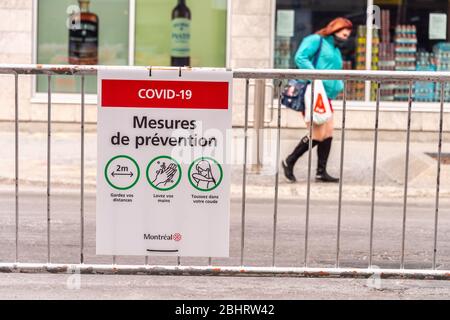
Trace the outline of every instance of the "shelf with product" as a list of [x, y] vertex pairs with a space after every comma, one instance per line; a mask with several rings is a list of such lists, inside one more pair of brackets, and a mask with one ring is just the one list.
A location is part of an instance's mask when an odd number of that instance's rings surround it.
[[[383, 37], [379, 46], [378, 69], [383, 70], [410, 71], [450, 71], [450, 43], [446, 42], [439, 42], [434, 45], [432, 52], [426, 51], [419, 43], [417, 37], [417, 27], [414, 25], [397, 25], [395, 29], [394, 42], [388, 42], [385, 36]], [[413, 101], [420, 102], [437, 102], [440, 98], [440, 85], [432, 82], [419, 82], [417, 81], [412, 83], [412, 95]], [[381, 100], [390, 101], [407, 101], [409, 94], [409, 82], [404, 82], [400, 83], [383, 83], [381, 89]], [[445, 101], [450, 101], [450, 86], [445, 85], [444, 96]], [[385, 29], [390, 29], [386, 25]]]
[[[395, 71], [415, 71], [416, 67], [417, 45], [416, 26], [412, 25], [397, 25], [395, 29], [394, 43], [395, 47]], [[406, 81], [402, 83], [397, 83], [394, 92], [394, 101], [408, 101], [410, 86]], [[413, 86], [412, 93], [414, 99], [414, 83]]]
[[[439, 42], [433, 46], [432, 52], [426, 51], [418, 42], [416, 33], [418, 28], [413, 25], [396, 25], [393, 37], [382, 30], [389, 30], [389, 14], [382, 12], [382, 25], [381, 30], [373, 29], [371, 65], [371, 70], [414, 71], [450, 71], [450, 42]], [[404, 102], [408, 101], [410, 87], [409, 82], [396, 82], [382, 81], [380, 91], [380, 101]], [[440, 101], [440, 85], [432, 82], [424, 82], [414, 81], [412, 85], [412, 97], [414, 102], [426, 103]], [[363, 25], [357, 27], [357, 32], [354, 68], [351, 61], [344, 61], [343, 69], [348, 70], [355, 69], [366, 70], [366, 29]], [[364, 101], [366, 84], [362, 81], [348, 81], [347, 88], [347, 100]], [[376, 101], [376, 83], [370, 83], [370, 101]], [[450, 103], [450, 84], [446, 84], [444, 90], [444, 100]]]
[[[366, 36], [367, 30], [365, 25], [360, 25], [356, 27], [357, 33], [355, 40], [355, 64], [354, 69], [359, 70], [366, 70]], [[360, 101], [365, 101], [365, 86], [366, 86], [364, 81], [348, 81], [347, 86], [347, 99], [351, 100]], [[371, 69], [376, 71], [378, 68], [379, 42], [379, 35], [376, 29], [372, 34], [372, 46]], [[343, 69], [349, 70], [353, 69], [352, 62], [347, 60], [348, 61], [344, 61]], [[375, 92], [375, 87], [372, 83], [371, 96], [374, 96]]]
[[[277, 19], [274, 43], [274, 68], [296, 68], [292, 58], [303, 38], [317, 31], [333, 18], [340, 16], [349, 18], [353, 24], [353, 31], [346, 47], [341, 48], [344, 70], [355, 70], [412, 71], [435, 71], [450, 70], [450, 36], [450, 26], [444, 26], [445, 16], [450, 12], [450, 3], [445, 0], [434, 0], [394, 1], [374, 0], [370, 3], [377, 6], [372, 23], [367, 20], [367, 3], [362, 15], [356, 14], [356, 10], [346, 2], [341, 6], [348, 7], [348, 11], [342, 10], [337, 12], [318, 4], [300, 4], [294, 0], [276, 0], [276, 18], [281, 10], [283, 15], [292, 12], [292, 23], [287, 23], [290, 19]], [[377, 83], [368, 81], [346, 81], [346, 99], [350, 106], [364, 110], [374, 108], [377, 94]], [[409, 80], [401, 82], [386, 79], [381, 82], [380, 92], [381, 108], [390, 108], [394, 110], [406, 110], [410, 87]], [[440, 96], [440, 86], [432, 83], [412, 81], [413, 110], [435, 110]], [[444, 90], [445, 100], [450, 102], [450, 84]], [[292, 35], [286, 32], [288, 26], [292, 27]], [[343, 100], [342, 92], [336, 100]], [[336, 106], [343, 102], [336, 101]], [[368, 25], [374, 28], [368, 29]]]
[[[436, 71], [450, 71], [450, 42], [440, 42], [433, 47], [433, 51], [432, 55], [435, 63], [435, 67]], [[450, 102], [450, 86], [447, 82], [444, 87], [444, 102]], [[441, 83], [435, 84], [435, 88], [434, 101], [440, 101], [441, 89]]]
[[[448, 27], [442, 24], [436, 25], [434, 19], [434, 15], [445, 16], [449, 12], [450, 6], [448, 2], [443, 0], [428, 1], [424, 0], [417, 0], [413, 2], [405, 2], [398, 4], [390, 3], [380, 0], [374, 0], [374, 4], [380, 8], [380, 35], [381, 40], [379, 50], [378, 64], [379, 70], [412, 71], [450, 71], [450, 45], [447, 31]], [[419, 104], [434, 103], [440, 101], [440, 85], [430, 82], [412, 81], [412, 89], [413, 107]], [[405, 103], [409, 98], [410, 82], [383, 83], [381, 87], [381, 100]], [[444, 90], [444, 99], [450, 102], [450, 86]]]

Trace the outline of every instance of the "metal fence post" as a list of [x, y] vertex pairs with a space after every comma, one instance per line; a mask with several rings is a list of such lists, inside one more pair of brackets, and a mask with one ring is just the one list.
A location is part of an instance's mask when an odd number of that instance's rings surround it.
[[249, 97], [249, 79], [247, 78], [245, 82], [245, 103], [244, 134], [244, 150], [243, 159], [244, 157], [243, 166], [243, 170], [242, 193], [242, 198], [241, 221], [241, 242], [240, 263], [242, 267], [244, 264], [244, 257], [245, 239], [245, 235], [246, 201], [246, 189], [247, 167], [247, 155], [248, 133], [248, 119]]
[[254, 119], [253, 124], [255, 135], [256, 140], [253, 144], [253, 159], [256, 159], [256, 163], [252, 165], [252, 171], [256, 172], [260, 172], [262, 168], [263, 146], [263, 133], [265, 113], [265, 79], [255, 79], [254, 100], [254, 106], [253, 115]]
[[15, 262], [18, 262], [19, 256], [19, 111], [18, 80], [18, 75], [16, 72], [14, 76], [15, 78], [15, 157], [14, 155], [15, 161]]
[[369, 236], [370, 237], [369, 244], [369, 268], [372, 268], [373, 254], [373, 239], [374, 227], [375, 205], [376, 179], [377, 166], [378, 144], [379, 122], [380, 100], [380, 91], [381, 83], [377, 81], [376, 96], [376, 107], [375, 114], [374, 143], [373, 166], [372, 182], [371, 205], [370, 233]]
[[85, 77], [81, 75], [81, 117], [80, 121], [81, 141], [80, 159], [81, 164], [80, 177], [80, 263], [84, 263], [84, 231], [85, 233], [84, 226], [84, 179], [85, 175], [84, 171], [85, 163], [85, 140], [84, 142], [85, 136]]
[[47, 263], [51, 263], [51, 197], [51, 164], [51, 114], [52, 107], [51, 96], [51, 76], [49, 73], [48, 78], [48, 102], [47, 133]]
[[435, 207], [434, 230], [433, 255], [432, 268], [434, 271], [436, 268], [437, 249], [438, 229], [439, 208], [440, 192], [440, 185], [441, 163], [442, 145], [443, 123], [444, 96], [444, 92], [446, 83], [445, 81], [440, 82], [441, 87], [440, 94], [440, 102], [439, 125], [438, 147], [437, 164], [436, 187]]

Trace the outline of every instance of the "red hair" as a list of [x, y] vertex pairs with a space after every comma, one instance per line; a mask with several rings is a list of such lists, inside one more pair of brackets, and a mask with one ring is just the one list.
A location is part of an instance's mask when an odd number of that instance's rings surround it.
[[333, 20], [325, 27], [316, 32], [316, 34], [318, 34], [322, 36], [328, 36], [333, 34], [343, 29], [352, 29], [353, 25], [351, 21], [347, 19], [342, 17], [338, 17]]

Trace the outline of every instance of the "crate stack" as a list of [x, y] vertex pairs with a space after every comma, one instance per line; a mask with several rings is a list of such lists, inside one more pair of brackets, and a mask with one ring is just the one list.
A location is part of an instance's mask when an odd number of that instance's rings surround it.
[[[359, 25], [357, 31], [356, 60], [356, 70], [366, 70], [366, 25]], [[379, 46], [380, 40], [379, 36], [378, 29], [374, 29], [372, 33], [372, 53], [371, 70], [378, 70], [379, 60]], [[365, 81], [355, 81], [355, 100], [365, 100]], [[375, 99], [376, 91], [376, 87], [375, 83], [371, 83], [371, 99]]]
[[[433, 51], [435, 59], [436, 69], [438, 71], [450, 71], [450, 42], [440, 42], [433, 47]], [[449, 83], [446, 83], [444, 89], [444, 98], [445, 102], [450, 102], [450, 87]], [[440, 96], [441, 86], [438, 82], [435, 86], [435, 101], [440, 101]]]
[[[355, 85], [355, 81], [347, 81], [346, 86], [347, 100], [354, 100], [354, 98], [356, 95], [355, 89], [356, 89]], [[344, 60], [343, 63], [343, 70], [352, 70], [352, 61], [348, 60]], [[342, 92], [338, 95], [337, 99], [343, 99], [343, 92]]]
[[[426, 82], [416, 81], [414, 87], [414, 93], [415, 101], [424, 102], [431, 102], [434, 100], [435, 90], [435, 82]], [[427, 52], [420, 52], [417, 54], [417, 58], [416, 71], [435, 71], [436, 69], [434, 62], [434, 54]]]
[[[371, 70], [379, 70], [379, 61], [380, 39], [378, 29], [373, 29], [372, 34], [372, 53]], [[376, 97], [376, 92], [377, 86], [376, 88], [376, 83], [371, 83], [370, 99], [375, 101]]]
[[[395, 45], [391, 42], [390, 29], [390, 10], [381, 10], [381, 31], [379, 48], [378, 65], [378, 70], [395, 70]], [[394, 91], [396, 84], [393, 82], [383, 81], [381, 85], [380, 92], [380, 96], [382, 100], [393, 101], [394, 99]]]
[[[357, 28], [356, 46], [355, 61], [355, 69], [360, 70], [365, 70], [366, 68], [365, 63], [366, 65], [366, 27], [360, 24]], [[349, 81], [352, 88], [352, 94], [351, 99], [361, 101], [365, 99], [365, 85], [364, 81]]]
[[[379, 49], [379, 63], [378, 61], [379, 70], [395, 70], [395, 45], [392, 43], [385, 43], [381, 42]], [[396, 83], [391, 81], [383, 81], [381, 85], [380, 91], [380, 95], [382, 100], [390, 101], [394, 101], [394, 91], [396, 87]]]
[[[366, 26], [360, 24], [357, 29], [356, 48], [356, 70], [366, 70]], [[377, 29], [374, 29], [372, 35], [372, 55], [371, 70], [378, 70], [379, 43], [379, 34]], [[365, 100], [365, 81], [353, 81], [352, 84], [353, 93], [352, 100]], [[375, 97], [376, 89], [374, 84], [372, 84], [371, 91], [371, 95], [372, 99]]]
[[[397, 25], [395, 31], [395, 70], [400, 71], [412, 71], [416, 70], [417, 41], [416, 28], [414, 25]], [[407, 101], [409, 92], [409, 84], [404, 82], [400, 83], [397, 83], [396, 88], [394, 92], [394, 100], [399, 101]]]
[[381, 31], [380, 37], [382, 43], [391, 43], [390, 23], [390, 10], [381, 10], [381, 27], [380, 31]]

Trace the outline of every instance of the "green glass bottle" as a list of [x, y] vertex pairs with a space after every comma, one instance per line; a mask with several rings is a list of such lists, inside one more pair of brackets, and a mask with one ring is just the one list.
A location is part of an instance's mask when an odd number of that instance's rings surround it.
[[191, 26], [191, 13], [189, 9], [186, 4], [186, 0], [179, 0], [172, 12], [171, 35], [171, 66], [190, 66], [190, 36]]

